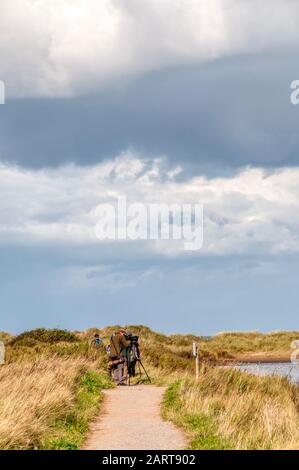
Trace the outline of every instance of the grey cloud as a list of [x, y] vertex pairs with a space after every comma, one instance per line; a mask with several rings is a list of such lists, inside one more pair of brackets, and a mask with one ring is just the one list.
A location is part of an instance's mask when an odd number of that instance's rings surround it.
[[270, 7], [259, 0], [214, 0], [209, 2], [193, 0], [145, 0], [141, 3], [137, 0], [78, 0], [74, 3], [67, 0], [53, 0], [49, 2], [39, 2], [32, 0], [1, 0], [0, 31], [1, 78], [7, 81], [10, 96], [74, 96], [109, 83], [145, 73], [151, 70], [160, 70], [170, 66], [178, 66], [247, 54], [269, 51], [283, 51], [297, 44], [299, 35], [298, 2], [289, 0], [272, 0]]
[[299, 107], [291, 105], [289, 85], [296, 76], [297, 64], [297, 53], [286, 55], [267, 55], [219, 61], [212, 64], [153, 73], [124, 87], [108, 89], [103, 92], [74, 99], [60, 99], [10, 100], [0, 110], [0, 159], [31, 167], [55, 166], [67, 162], [75, 162], [81, 165], [92, 164], [114, 156], [128, 148], [134, 148], [140, 155], [166, 155], [171, 162], [183, 163], [187, 173], [195, 171], [211, 175], [228, 173], [241, 166], [250, 165], [271, 167], [297, 165], [299, 141], [298, 127]]

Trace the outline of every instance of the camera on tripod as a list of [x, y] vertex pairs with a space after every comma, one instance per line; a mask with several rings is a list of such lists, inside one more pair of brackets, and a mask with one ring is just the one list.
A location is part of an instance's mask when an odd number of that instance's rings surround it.
[[130, 386], [130, 378], [135, 377], [136, 373], [136, 365], [138, 363], [140, 376], [141, 376], [141, 367], [150, 383], [151, 380], [141, 360], [140, 353], [139, 336], [135, 335], [129, 331], [125, 336], [125, 339], [130, 343], [127, 349], [126, 360], [128, 372], [129, 384]]
[[139, 336], [130, 334], [129, 335], [125, 335], [126, 340], [129, 341], [130, 341], [131, 344], [138, 344], [139, 338]]

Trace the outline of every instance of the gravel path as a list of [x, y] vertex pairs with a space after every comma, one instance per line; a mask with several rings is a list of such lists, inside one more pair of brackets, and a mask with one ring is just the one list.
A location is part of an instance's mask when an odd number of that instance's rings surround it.
[[146, 385], [138, 385], [129, 387], [120, 387], [104, 391], [105, 395], [101, 414], [97, 420], [93, 423], [90, 435], [85, 446], [85, 450], [177, 450], [187, 448], [186, 439], [182, 431], [177, 428], [170, 422], [163, 421], [160, 414], [160, 408], [165, 388]]

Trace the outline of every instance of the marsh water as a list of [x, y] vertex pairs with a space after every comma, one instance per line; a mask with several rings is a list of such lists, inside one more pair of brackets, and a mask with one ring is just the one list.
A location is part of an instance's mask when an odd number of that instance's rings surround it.
[[233, 366], [240, 370], [241, 370], [258, 375], [277, 375], [286, 377], [293, 383], [299, 384], [299, 363], [293, 363], [249, 363], [241, 364]]

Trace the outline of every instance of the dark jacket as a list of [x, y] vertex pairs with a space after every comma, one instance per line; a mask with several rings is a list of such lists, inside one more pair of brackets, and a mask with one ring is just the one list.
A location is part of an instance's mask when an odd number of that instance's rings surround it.
[[122, 335], [118, 333], [119, 334], [113, 334], [110, 339], [110, 357], [117, 357], [123, 355], [125, 355], [125, 349], [129, 346], [130, 342], [126, 340], [126, 338]]

